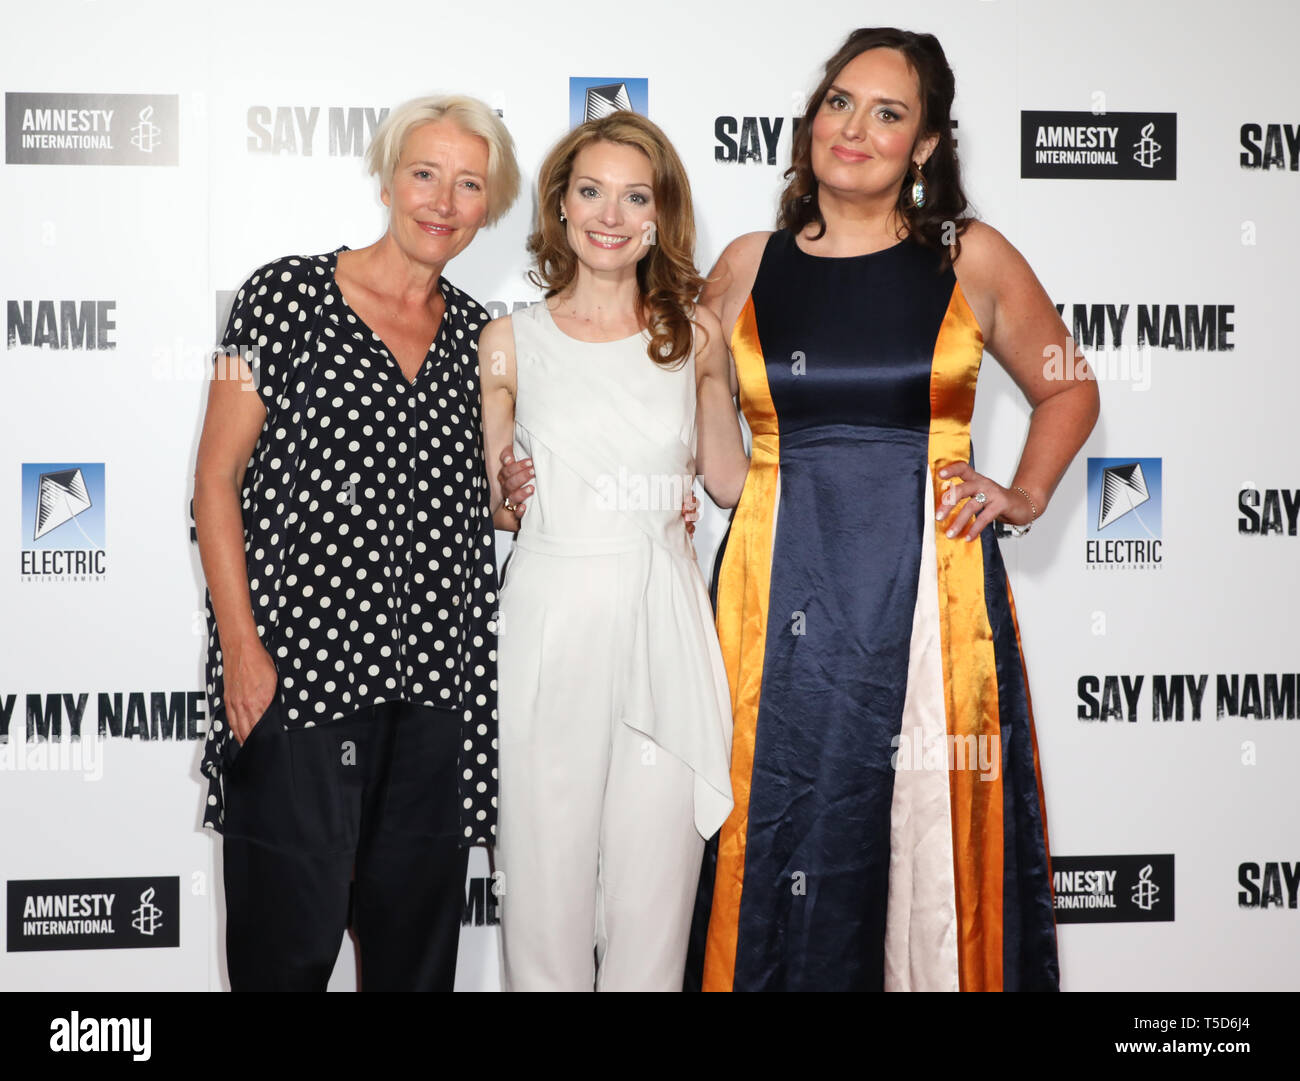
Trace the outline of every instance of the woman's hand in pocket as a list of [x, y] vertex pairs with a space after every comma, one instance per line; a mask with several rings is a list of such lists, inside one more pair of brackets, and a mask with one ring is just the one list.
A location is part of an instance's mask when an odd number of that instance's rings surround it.
[[233, 649], [223, 651], [223, 670], [227, 719], [231, 730], [241, 746], [274, 700], [278, 678], [274, 663], [259, 639], [255, 638], [237, 643]]

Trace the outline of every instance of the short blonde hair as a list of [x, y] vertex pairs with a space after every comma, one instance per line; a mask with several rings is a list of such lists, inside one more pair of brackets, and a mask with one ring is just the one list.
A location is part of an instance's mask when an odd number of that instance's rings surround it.
[[444, 95], [412, 99], [392, 109], [378, 129], [367, 151], [366, 158], [370, 174], [379, 176], [383, 189], [390, 191], [405, 140], [413, 129], [427, 123], [450, 120], [466, 132], [483, 138], [488, 146], [488, 174], [486, 180], [488, 213], [484, 224], [490, 226], [507, 213], [517, 198], [520, 184], [520, 175], [512, 137], [497, 113], [479, 99], [461, 95]]

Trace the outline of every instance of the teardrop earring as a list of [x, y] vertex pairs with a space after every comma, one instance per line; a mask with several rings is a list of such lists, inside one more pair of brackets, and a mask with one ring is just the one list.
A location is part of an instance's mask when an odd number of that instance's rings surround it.
[[562, 224], [567, 221], [566, 216], [562, 207], [561, 207], [559, 211], [559, 220]]
[[917, 162], [913, 161], [911, 165], [911, 174], [913, 181], [909, 194], [910, 205], [914, 208], [919, 209], [924, 207], [927, 199], [927, 187]]

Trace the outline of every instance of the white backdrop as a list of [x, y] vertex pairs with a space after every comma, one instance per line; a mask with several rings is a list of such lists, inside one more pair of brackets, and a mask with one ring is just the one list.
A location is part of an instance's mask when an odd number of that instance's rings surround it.
[[[917, 0], [906, 6], [843, 0], [793, 7], [770, 0], [589, 9], [580, 5], [392, 3], [89, 3], [55, 0], [6, 12], [6, 162], [0, 172], [6, 348], [0, 362], [0, 726], [0, 860], [8, 906], [23, 881], [147, 877], [180, 880], [177, 947], [16, 950], [18, 913], [8, 910], [0, 989], [215, 989], [225, 986], [219, 845], [201, 830], [198, 762], [204, 727], [200, 569], [187, 515], [207, 365], [232, 289], [274, 256], [367, 245], [384, 230], [384, 211], [345, 128], [412, 96], [439, 91], [471, 92], [503, 111], [530, 183], [544, 152], [570, 125], [570, 78], [646, 79], [648, 113], [677, 144], [693, 181], [703, 268], [735, 234], [771, 226], [793, 124], [823, 62], [853, 27], [897, 20], [940, 37], [957, 76], [958, 146], [975, 209], [1021, 249], [1071, 323], [1075, 305], [1129, 306], [1119, 348], [1087, 348], [1105, 378], [1102, 422], [1030, 537], [1002, 543], [1016, 593], [1037, 720], [1053, 855], [1095, 860], [1173, 855], [1173, 868], [1141, 912], [1175, 918], [1061, 925], [1061, 971], [1065, 989], [1296, 989], [1300, 931], [1294, 765], [1300, 742], [1296, 713], [1297, 564], [1294, 408], [1300, 389], [1292, 339], [1294, 255], [1300, 241], [1300, 105], [1292, 62], [1300, 12], [1288, 2], [1191, 3]], [[1021, 178], [1021, 112], [1073, 112], [1098, 125], [1110, 114], [1176, 114], [1177, 133], [1157, 131], [1176, 180]], [[1142, 464], [1149, 500], [1097, 535], [1161, 539], [1159, 567], [1090, 565], [1086, 546], [1100, 511], [1088, 498], [1088, 458]], [[486, 304], [531, 301], [523, 244], [536, 200], [531, 194], [451, 265], [446, 276]], [[981, 471], [1009, 481], [1027, 422], [1027, 406], [992, 359], [982, 372], [974, 430]], [[113, 108], [113, 152], [88, 142], [78, 163], [34, 162], [51, 144], [23, 139], [26, 110]], [[486, 854], [472, 854], [458, 987], [495, 988], [499, 949], [493, 911], [469, 902], [485, 895]], [[1140, 305], [1231, 320], [1223, 350], [1162, 339], [1136, 350]], [[94, 508], [34, 539], [38, 476], [77, 470]], [[773, 163], [726, 161], [717, 118], [785, 118]], [[1153, 720], [1154, 676], [1207, 676], [1200, 720]], [[1110, 676], [1138, 680], [1134, 719], [1081, 719]], [[38, 573], [41, 547], [103, 553], [102, 574]], [[189, 711], [189, 738], [162, 738], [147, 714], [158, 691]], [[1266, 525], [1276, 505], [1281, 529], [1241, 533], [1240, 492], [1254, 486]], [[122, 734], [92, 742], [103, 694], [124, 696]], [[707, 570], [726, 519], [710, 507], [696, 540]], [[85, 696], [82, 739], [73, 738], [66, 708]], [[331, 986], [355, 985], [350, 943]], [[1240, 677], [1237, 706], [1219, 695], [1219, 677]], [[144, 731], [131, 732], [131, 694], [146, 707]], [[1279, 690], [1254, 711], [1251, 679]]]

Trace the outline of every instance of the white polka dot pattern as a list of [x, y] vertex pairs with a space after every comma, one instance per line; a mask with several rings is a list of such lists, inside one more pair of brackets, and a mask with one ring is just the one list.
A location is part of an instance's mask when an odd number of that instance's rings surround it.
[[[242, 497], [247, 567], [257, 631], [277, 667], [279, 697], [287, 727], [310, 727], [386, 701], [401, 700], [453, 711], [461, 718], [460, 793], [462, 844], [492, 843], [496, 817], [496, 565], [481, 430], [476, 341], [489, 316], [475, 301], [441, 279], [446, 310], [437, 338], [414, 382], [409, 382], [384, 344], [348, 306], [333, 278], [338, 253], [280, 259], [258, 270], [238, 293], [222, 345], [246, 350], [267, 418], [245, 475]], [[225, 738], [221, 649], [209, 597], [207, 686], [212, 718], [202, 767], [210, 782], [204, 825], [220, 831], [223, 819], [220, 773]]]

